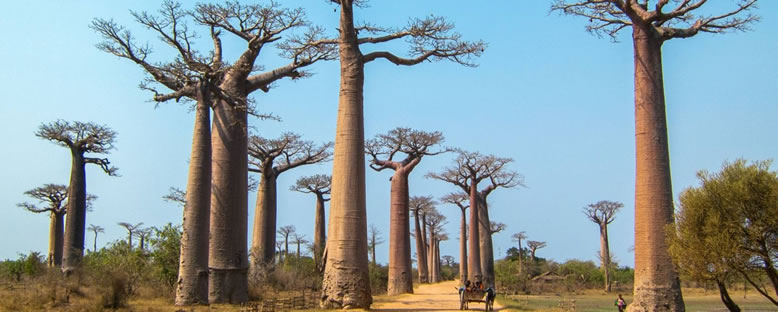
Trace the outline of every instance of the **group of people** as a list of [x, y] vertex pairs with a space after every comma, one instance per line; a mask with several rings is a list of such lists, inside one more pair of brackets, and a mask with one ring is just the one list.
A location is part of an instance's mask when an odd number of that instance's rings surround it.
[[486, 296], [486, 300], [492, 300], [497, 295], [492, 287], [486, 287], [486, 290], [484, 285], [481, 281], [477, 281], [472, 284], [470, 280], [466, 280], [465, 285], [459, 288], [459, 292], [461, 293], [464, 291], [484, 291]]

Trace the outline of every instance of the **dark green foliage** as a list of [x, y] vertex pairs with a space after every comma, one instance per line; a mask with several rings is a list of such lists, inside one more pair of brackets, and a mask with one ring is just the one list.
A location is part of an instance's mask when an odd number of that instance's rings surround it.
[[372, 294], [381, 294], [386, 293], [387, 289], [388, 281], [388, 267], [380, 265], [381, 264], [374, 265], [371, 263], [369, 263], [369, 272], [370, 282]]
[[175, 226], [169, 223], [161, 228], [153, 228], [153, 235], [149, 240], [151, 247], [150, 255], [152, 262], [154, 276], [161, 281], [172, 290], [174, 289], [178, 276], [180, 252], [180, 244], [182, 233], [180, 226]]
[[45, 271], [46, 264], [44, 258], [40, 252], [31, 251], [27, 255], [23, 254], [19, 254], [19, 257], [15, 260], [7, 260], [0, 262], [0, 276], [4, 279], [9, 279], [15, 281], [21, 281], [23, 277], [33, 278], [38, 276]]

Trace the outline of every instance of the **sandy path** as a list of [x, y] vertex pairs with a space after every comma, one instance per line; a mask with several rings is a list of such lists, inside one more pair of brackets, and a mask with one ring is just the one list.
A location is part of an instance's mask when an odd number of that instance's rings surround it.
[[[374, 297], [374, 302], [371, 307], [371, 311], [459, 311], [459, 299], [457, 290], [458, 284], [456, 281], [450, 281], [434, 284], [424, 284], [414, 289], [415, 294], [408, 294], [396, 296], [380, 296]], [[470, 303], [470, 310], [484, 311], [484, 304], [480, 303]], [[494, 307], [496, 311], [504, 308], [495, 301]]]

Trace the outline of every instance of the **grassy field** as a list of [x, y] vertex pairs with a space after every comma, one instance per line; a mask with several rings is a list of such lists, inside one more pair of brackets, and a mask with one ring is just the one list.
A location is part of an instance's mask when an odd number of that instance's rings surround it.
[[[590, 293], [580, 295], [544, 296], [520, 296], [498, 297], [498, 301], [512, 311], [564, 311], [559, 308], [561, 302], [570, 302], [574, 299], [576, 311], [596, 312], [601, 311], [613, 312], [618, 310], [613, 304], [618, 294]], [[686, 311], [727, 311], [717, 292], [705, 292], [695, 289], [684, 289], [684, 299], [686, 306]], [[742, 293], [732, 293], [733, 299], [740, 307], [742, 311], [778, 311], [778, 307], [772, 304], [761, 296], [754, 292], [749, 292], [744, 300]], [[625, 301], [632, 303], [632, 295], [624, 295]]]

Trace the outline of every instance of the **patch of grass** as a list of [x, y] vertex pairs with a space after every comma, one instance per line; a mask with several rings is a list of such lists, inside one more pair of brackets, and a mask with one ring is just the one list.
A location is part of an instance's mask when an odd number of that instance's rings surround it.
[[[575, 300], [576, 311], [599, 312], [612, 312], [617, 310], [614, 304], [618, 293], [606, 294], [589, 292], [585, 294], [555, 296], [555, 295], [501, 296], [497, 298], [498, 302], [503, 305], [511, 311], [562, 311], [559, 307], [559, 303], [563, 301]], [[705, 292], [695, 289], [684, 289], [684, 299], [687, 311], [727, 311], [717, 292]], [[752, 292], [745, 298], [732, 293], [733, 298], [743, 311], [778, 311], [778, 307], [772, 304], [762, 296]], [[629, 304], [633, 301], [631, 295], [622, 294]]]

